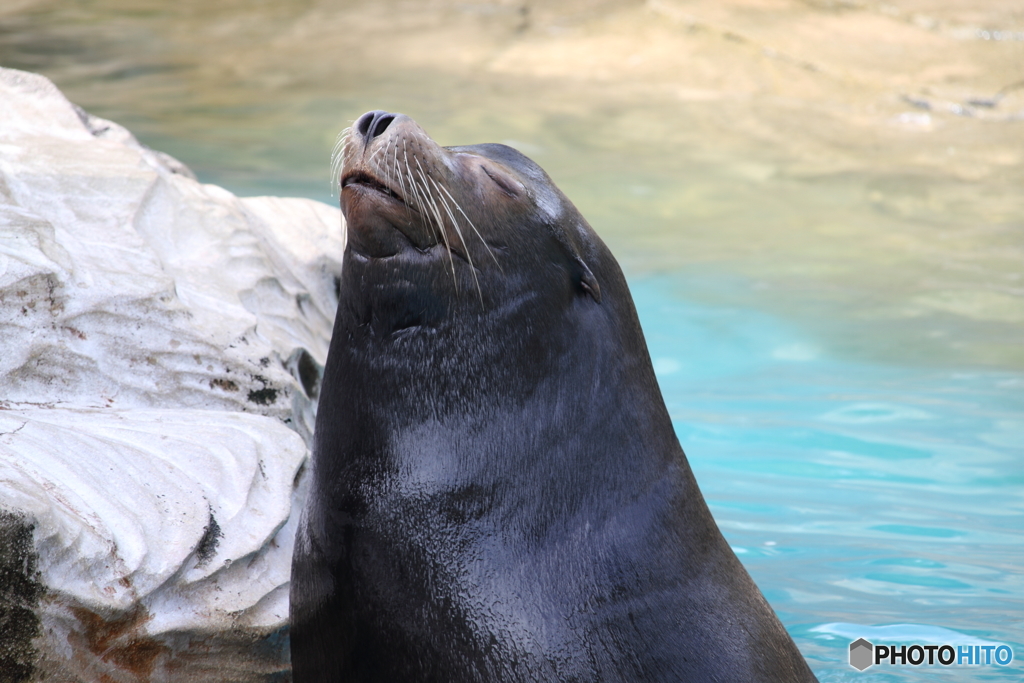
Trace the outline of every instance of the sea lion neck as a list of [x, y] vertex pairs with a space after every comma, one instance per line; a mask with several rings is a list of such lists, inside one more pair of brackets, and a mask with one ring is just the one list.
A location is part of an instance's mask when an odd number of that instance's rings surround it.
[[[408, 262], [350, 256], [343, 271], [342, 292], [330, 353], [332, 371], [338, 372], [337, 385], [373, 387], [365, 397], [355, 400], [383, 433], [407, 430], [412, 424], [494, 421], [500, 416], [514, 424], [562, 424], [567, 431], [592, 419], [594, 405], [608, 405], [602, 394], [613, 391], [626, 399], [632, 392], [647, 393], [657, 388], [632, 302], [618, 267], [599, 269], [606, 292], [601, 304], [575, 282], [568, 259], [555, 264], [534, 254], [535, 262], [517, 271], [506, 268], [480, 280], [484, 298], [482, 303], [464, 270], [456, 269], [462, 278], [457, 291], [449, 273], [425, 257], [412, 268]], [[513, 417], [527, 404], [537, 405], [537, 394], [549, 394], [549, 399], [538, 403], [571, 406], [585, 411], [573, 418], [561, 413]], [[663, 404], [657, 402], [660, 417], [669, 423]]]
[[[521, 329], [536, 327], [536, 317], [555, 316], [573, 306], [580, 296], [589, 297], [591, 303], [600, 301], [600, 286], [562, 226], [552, 226], [531, 216], [528, 221], [511, 215], [494, 217], [481, 229], [507, 236], [491, 248], [478, 250], [475, 260], [439, 242], [423, 249], [407, 244], [388, 255], [367, 254], [350, 240], [344, 259], [339, 315], [351, 328], [351, 335], [373, 339], [375, 343], [389, 343], [393, 338], [416, 337], [421, 333], [449, 331], [460, 340], [483, 334], [491, 327]], [[563, 212], [573, 225], [584, 223], [570, 204]]]
[[[341, 278], [341, 293], [330, 353], [349, 358], [353, 372], [380, 374], [386, 383], [405, 372], [404, 368], [419, 368], [402, 381], [418, 382], [429, 375], [451, 373], [452, 367], [459, 367], [464, 377], [476, 376], [498, 380], [497, 374], [508, 370], [508, 363], [498, 362], [502, 355], [544, 329], [541, 321], [551, 309], [562, 310], [571, 307], [574, 296], [564, 281], [550, 277], [537, 288], [533, 279], [517, 272], [503, 273], [496, 265], [472, 272], [467, 264], [456, 261], [454, 270], [441, 254], [412, 251], [388, 258], [371, 258], [347, 251]], [[535, 344], [544, 350], [535, 360], [556, 352], [558, 347], [536, 340]]]

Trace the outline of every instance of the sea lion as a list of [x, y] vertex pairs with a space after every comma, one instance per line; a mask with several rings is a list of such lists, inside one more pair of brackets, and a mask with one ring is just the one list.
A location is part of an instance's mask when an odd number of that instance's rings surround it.
[[291, 588], [291, 651], [295, 683], [333, 681], [815, 681], [814, 675], [713, 521], [671, 425], [624, 277], [609, 250], [541, 168], [511, 147], [494, 144], [441, 148], [408, 116], [370, 111], [356, 122], [341, 148], [339, 178], [348, 234], [337, 315], [318, 404], [308, 499], [296, 541]]

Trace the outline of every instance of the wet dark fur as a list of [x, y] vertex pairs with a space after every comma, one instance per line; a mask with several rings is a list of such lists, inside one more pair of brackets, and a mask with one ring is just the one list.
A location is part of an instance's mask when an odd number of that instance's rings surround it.
[[[680, 448], [660, 393], [626, 282], [609, 250], [537, 166], [516, 151], [497, 145], [432, 150], [424, 133], [403, 117], [393, 122], [391, 134], [415, 138], [422, 154], [468, 155], [467, 168], [487, 167], [519, 182], [512, 193], [475, 172], [432, 167], [481, 233], [448, 244], [410, 208], [401, 230], [379, 219], [381, 207], [398, 224], [402, 208], [367, 184], [342, 197], [350, 229], [338, 311], [318, 409], [309, 499], [297, 540], [292, 579], [292, 659], [296, 683], [315, 681], [811, 681], [815, 679], [783, 627], [718, 531]], [[354, 129], [343, 170], [361, 165], [384, 141]], [[540, 183], [560, 202], [560, 216], [544, 215]], [[378, 158], [369, 168], [387, 184]]]

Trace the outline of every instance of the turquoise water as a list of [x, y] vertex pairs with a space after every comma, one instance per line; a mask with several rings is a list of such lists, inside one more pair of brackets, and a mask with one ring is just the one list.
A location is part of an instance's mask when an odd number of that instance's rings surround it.
[[848, 644], [860, 636], [886, 643], [996, 642], [1009, 644], [1018, 656], [1024, 656], [1024, 578], [1020, 575], [1024, 485], [1024, 375], [1007, 372], [961, 372], [945, 369], [916, 369], [848, 362], [833, 357], [815, 341], [758, 310], [710, 307], [687, 302], [686, 292], [739, 285], [680, 274], [632, 278], [631, 287], [662, 389], [679, 438], [720, 527], [823, 681], [916, 681], [942, 674], [944, 680], [1021, 680], [1021, 663], [1016, 660], [1008, 667], [874, 667], [861, 674], [847, 665]]

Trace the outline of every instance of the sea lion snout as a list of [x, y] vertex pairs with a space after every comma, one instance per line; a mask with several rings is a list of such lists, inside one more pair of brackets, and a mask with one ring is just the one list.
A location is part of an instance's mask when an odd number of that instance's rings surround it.
[[394, 120], [398, 115], [380, 110], [375, 110], [366, 113], [359, 118], [354, 126], [354, 130], [363, 137], [363, 142], [364, 146], [369, 144], [375, 138], [382, 134]]

